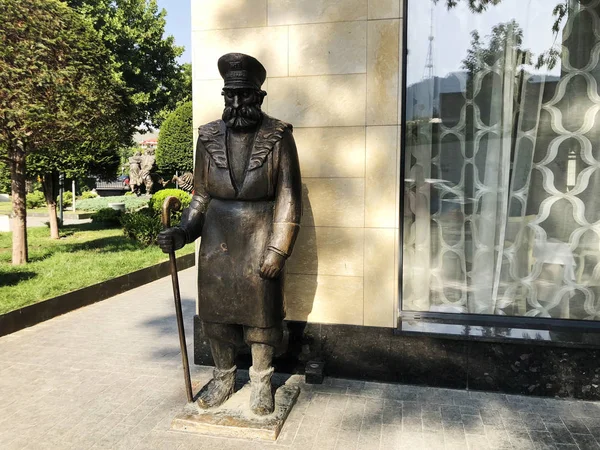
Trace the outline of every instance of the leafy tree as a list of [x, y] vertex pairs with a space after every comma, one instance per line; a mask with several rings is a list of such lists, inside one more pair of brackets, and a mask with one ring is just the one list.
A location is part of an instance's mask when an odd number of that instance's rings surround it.
[[[574, 5], [581, 3], [581, 0], [561, 0], [553, 9], [552, 13], [555, 19], [552, 28], [556, 40], [560, 31], [562, 22], [568, 15], [571, 11]], [[489, 6], [494, 6], [500, 4], [503, 0], [443, 0], [448, 9], [452, 9], [462, 2], [466, 2], [470, 11], [476, 13], [480, 13], [486, 11]], [[536, 65], [538, 69], [546, 65], [550, 71], [554, 68], [560, 58], [561, 51], [560, 47], [555, 44], [549, 49], [541, 53], [538, 57]], [[431, 0], [436, 4], [441, 0]]]
[[52, 146], [44, 152], [35, 153], [27, 157], [27, 176], [39, 178], [42, 183], [42, 187], [49, 212], [50, 236], [54, 239], [59, 239], [57, 215], [57, 196], [59, 192], [59, 174], [63, 173], [67, 179], [80, 179], [90, 175], [105, 179], [111, 179], [115, 177], [119, 166], [119, 156], [117, 142], [105, 146], [97, 139], [93, 139], [94, 135], [102, 136], [102, 130], [95, 131], [91, 130], [90, 142], [84, 143], [75, 143], [71, 146], [66, 144]]
[[497, 24], [493, 28], [486, 45], [477, 31], [471, 31], [471, 43], [470, 47], [467, 51], [467, 56], [463, 61], [463, 66], [471, 74], [475, 74], [483, 69], [487, 66], [492, 67], [499, 58], [503, 58], [506, 50], [507, 43], [511, 43], [517, 60], [524, 63], [530, 60], [530, 51], [522, 49], [523, 39], [523, 31], [514, 19], [511, 22]]
[[[486, 10], [489, 6], [493, 6], [498, 4], [502, 2], [502, 0], [463, 0], [463, 1], [467, 3], [470, 11], [473, 12], [480, 13]], [[446, 4], [448, 9], [456, 7], [462, 0], [444, 0]], [[437, 4], [440, 0], [431, 0]]]
[[174, 109], [178, 102], [192, 94], [186, 80], [191, 69], [179, 65], [175, 60], [183, 53], [183, 47], [175, 46], [173, 36], [164, 37], [166, 11], [162, 8], [159, 12], [156, 0], [66, 0], [69, 5], [93, 21], [95, 29], [99, 32], [106, 47], [114, 56], [118, 65], [118, 69], [127, 87], [123, 100], [125, 107], [124, 115], [127, 119], [127, 129], [129, 138], [140, 125], [160, 127], [163, 118], [159, 113], [165, 109]]
[[13, 265], [27, 262], [27, 249], [25, 187], [28, 157], [62, 157], [68, 149], [91, 145], [98, 130], [114, 131], [120, 127], [118, 122], [122, 83], [114, 70], [114, 62], [90, 23], [59, 0], [0, 0], [2, 23], [0, 30], [0, 157], [10, 168], [14, 219], [12, 257]]
[[193, 143], [192, 102], [190, 101], [181, 105], [172, 113], [168, 116], [160, 130], [156, 155], [156, 161], [160, 171], [165, 175], [172, 176], [177, 172], [192, 171], [193, 167]]
[[182, 77], [175, 91], [180, 93], [176, 104], [172, 107], [163, 109], [157, 116], [159, 123], [163, 123], [170, 114], [178, 107], [187, 102], [192, 101], [192, 66], [189, 62], [182, 64]]

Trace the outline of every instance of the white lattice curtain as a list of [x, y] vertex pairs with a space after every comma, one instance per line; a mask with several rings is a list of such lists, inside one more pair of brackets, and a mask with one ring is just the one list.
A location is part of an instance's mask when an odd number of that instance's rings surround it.
[[467, 70], [420, 83], [420, 89], [408, 89], [407, 100], [426, 104], [425, 111], [408, 119], [406, 124], [405, 223], [403, 308], [407, 310], [530, 316], [600, 320], [600, 122], [600, 0], [582, 1], [571, 2], [562, 29], [554, 46], [560, 72], [554, 75], [537, 66], [523, 47], [522, 30], [515, 21], [505, 23], [495, 31], [503, 44], [473, 49]]

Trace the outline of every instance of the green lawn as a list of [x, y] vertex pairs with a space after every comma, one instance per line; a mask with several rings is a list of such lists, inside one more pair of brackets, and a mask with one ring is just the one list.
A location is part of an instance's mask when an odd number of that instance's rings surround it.
[[[0, 202], [0, 214], [4, 215], [7, 214], [11, 214], [12, 212], [12, 203], [10, 202]], [[42, 207], [40, 208], [34, 208], [32, 209], [28, 208], [27, 211], [30, 212], [41, 212], [45, 213], [49, 212], [47, 207]]]
[[[128, 273], [167, 260], [167, 256], [157, 246], [145, 247], [123, 235], [122, 229], [103, 229], [95, 224], [84, 224], [61, 227], [61, 240], [50, 240], [48, 227], [28, 229], [29, 251], [29, 263], [22, 266], [11, 266], [11, 233], [0, 233], [0, 314]], [[178, 256], [194, 252], [194, 245], [190, 244], [177, 252]]]
[[[12, 214], [12, 203], [8, 202], [0, 202], [0, 215], [7, 215]], [[37, 208], [27, 208], [27, 213], [41, 213], [48, 214], [48, 206]], [[92, 212], [94, 211], [80, 210], [79, 209], [75, 212], [79, 214]], [[71, 214], [74, 212], [70, 209], [64, 209], [64, 214]], [[58, 215], [58, 210], [57, 213]]]

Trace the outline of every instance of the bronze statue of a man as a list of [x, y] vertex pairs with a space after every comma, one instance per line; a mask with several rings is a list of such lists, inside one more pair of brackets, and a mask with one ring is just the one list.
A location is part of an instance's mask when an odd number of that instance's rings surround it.
[[154, 149], [150, 148], [146, 152], [145, 154], [141, 156], [140, 171], [140, 178], [146, 189], [146, 194], [149, 195], [152, 193], [154, 185], [154, 181], [152, 176], [153, 172], [156, 167], [156, 158]]
[[140, 195], [140, 186], [144, 183], [140, 174], [142, 157], [141, 152], [136, 151], [133, 156], [129, 158], [129, 164], [130, 168], [129, 173], [129, 185], [132, 192], [137, 195]]
[[193, 200], [184, 212], [180, 225], [162, 232], [158, 243], [165, 252], [180, 248], [202, 236], [198, 264], [199, 313], [205, 335], [209, 339], [215, 366], [213, 379], [200, 391], [198, 403], [203, 408], [215, 407], [227, 400], [234, 392], [236, 367], [234, 361], [236, 350], [244, 341], [251, 347], [252, 365], [250, 369], [251, 391], [250, 407], [255, 414], [266, 415], [274, 411], [274, 400], [271, 385], [273, 353], [282, 340], [282, 322], [285, 315], [283, 299], [283, 272], [285, 261], [291, 254], [299, 229], [302, 209], [301, 200], [302, 187], [298, 158], [291, 125], [270, 117], [260, 110], [266, 93], [261, 87], [266, 78], [266, 70], [257, 59], [243, 54], [231, 53], [221, 57], [217, 64], [224, 81], [223, 95], [226, 103], [221, 119], [200, 127], [195, 160]]

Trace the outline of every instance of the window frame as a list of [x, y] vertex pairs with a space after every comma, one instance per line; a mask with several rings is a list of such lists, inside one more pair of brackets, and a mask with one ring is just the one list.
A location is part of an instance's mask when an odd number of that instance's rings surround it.
[[[398, 259], [397, 313], [396, 330], [402, 334], [402, 322], [423, 322], [453, 325], [480, 326], [490, 328], [510, 328], [528, 330], [556, 330], [583, 333], [589, 332], [600, 333], [600, 320], [588, 320], [557, 318], [516, 316], [489, 315], [470, 313], [453, 313], [423, 312], [403, 309], [403, 289], [404, 233], [406, 152], [406, 113], [408, 60], [409, 12], [409, 2], [414, 0], [402, 0], [401, 62], [401, 92], [400, 137], [399, 188]], [[429, 332], [410, 331], [410, 334], [432, 334]], [[475, 336], [467, 336], [467, 339], [475, 339]], [[513, 341], [520, 338], [508, 338]]]

